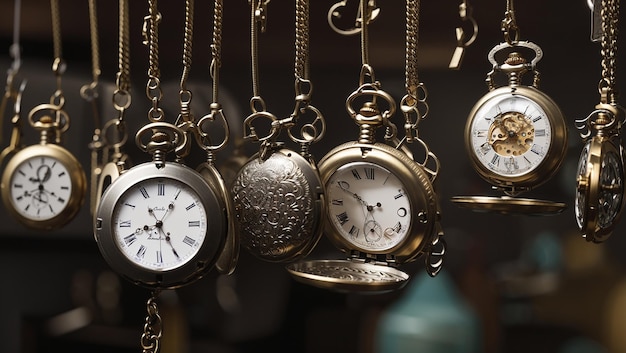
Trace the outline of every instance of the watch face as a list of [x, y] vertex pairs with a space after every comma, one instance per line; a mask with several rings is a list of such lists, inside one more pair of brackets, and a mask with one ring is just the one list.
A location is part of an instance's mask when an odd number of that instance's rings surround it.
[[492, 173], [508, 177], [514, 177], [526, 174], [537, 168], [544, 160], [551, 146], [553, 132], [547, 113], [540, 104], [524, 96], [516, 94], [506, 94], [487, 101], [478, 108], [474, 114], [469, 127], [469, 142], [471, 150], [480, 164]]
[[387, 169], [375, 163], [363, 162], [353, 162], [340, 167], [331, 175], [326, 184], [326, 196], [328, 207], [328, 214], [334, 229], [348, 242], [365, 252], [379, 252], [388, 250], [397, 246], [407, 237], [411, 223], [412, 211], [412, 206], [403, 184], [396, 176]]
[[575, 197], [575, 215], [578, 226], [581, 230], [585, 228], [586, 215], [587, 199], [589, 184], [588, 169], [591, 141], [589, 141], [584, 146], [579, 159], [577, 170], [577, 185]]
[[612, 225], [618, 214], [621, 209], [622, 198], [624, 190], [623, 179], [623, 170], [620, 157], [614, 150], [609, 150], [603, 153], [600, 175], [600, 186], [598, 202], [598, 226], [601, 228], [607, 228]]
[[46, 221], [59, 215], [67, 206], [72, 196], [72, 184], [71, 175], [66, 166], [58, 160], [50, 156], [34, 156], [23, 161], [14, 169], [11, 175], [8, 189], [13, 207], [21, 216], [33, 220]]
[[145, 269], [156, 271], [166, 271], [180, 267], [193, 259], [204, 242], [207, 229], [206, 209], [198, 194], [184, 183], [174, 179], [154, 177], [134, 184], [123, 193], [114, 207], [111, 216], [112, 236], [122, 254], [131, 262]]
[[159, 169], [154, 163], [143, 163], [124, 172], [105, 190], [96, 211], [94, 226], [94, 235], [101, 253], [110, 266], [119, 274], [136, 284], [151, 288], [177, 288], [200, 278], [213, 267], [223, 249], [228, 228], [226, 211], [217, 193], [198, 172], [178, 163], [167, 163]]

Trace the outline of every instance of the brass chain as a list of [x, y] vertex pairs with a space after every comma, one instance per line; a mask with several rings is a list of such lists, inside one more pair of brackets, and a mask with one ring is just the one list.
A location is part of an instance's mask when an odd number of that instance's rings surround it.
[[144, 329], [141, 339], [142, 353], [158, 353], [160, 346], [160, 340], [162, 336], [162, 320], [158, 308], [156, 300], [159, 292], [155, 292], [146, 302], [147, 315], [145, 319]]
[[182, 62], [183, 66], [180, 83], [179, 99], [180, 107], [180, 115], [181, 123], [189, 123], [194, 121], [191, 115], [191, 107], [192, 93], [187, 87], [187, 81], [191, 69], [192, 61], [193, 24], [194, 8], [194, 0], [185, 0], [185, 20], [183, 46]]
[[146, 87], [146, 94], [152, 105], [148, 113], [148, 119], [153, 122], [159, 122], [164, 120], [164, 113], [162, 109], [159, 105], [163, 95], [160, 83], [159, 54], [158, 39], [158, 26], [161, 20], [161, 14], [158, 10], [157, 5], [157, 0], [148, 0], [149, 8], [149, 14], [144, 17], [143, 30], [144, 39], [143, 43], [149, 47], [149, 56], [148, 79]]
[[58, 0], [51, 0], [51, 8], [52, 26], [54, 58], [52, 69], [56, 76], [57, 82], [57, 88], [54, 94], [51, 98], [51, 103], [61, 107], [64, 105], [64, 98], [62, 90], [62, 76], [66, 69], [66, 64], [62, 56], [62, 46], [61, 29], [60, 14]]
[[210, 66], [210, 73], [213, 83], [212, 91], [213, 97], [213, 103], [218, 103], [219, 85], [219, 71], [221, 67], [222, 34], [223, 18], [223, 0], [214, 0], [214, 17], [212, 38], [211, 51], [212, 60]]
[[119, 0], [118, 49], [118, 72], [116, 78], [116, 87], [118, 91], [123, 92], [122, 95], [129, 92], [131, 87], [130, 70], [130, 56], [129, 23], [129, 9], [128, 0]]
[[[602, 78], [599, 83], [599, 89], [600, 93], [606, 101], [603, 103], [615, 104], [618, 96], [616, 81], [617, 61], [617, 49], [619, 9], [619, 0], [602, 0], [602, 7], [601, 11], [602, 27], [601, 53], [602, 57]], [[603, 96], [606, 92], [606, 98]]]
[[513, 0], [506, 0], [506, 6], [505, 17], [501, 23], [501, 29], [503, 33], [505, 41], [510, 45], [514, 45], [518, 42], [520, 33], [519, 28], [516, 21], [513, 3]]
[[294, 71], [296, 79], [309, 79], [308, 61], [309, 47], [309, 0], [296, 0], [296, 8], [295, 17], [296, 21], [295, 32], [295, 60]]

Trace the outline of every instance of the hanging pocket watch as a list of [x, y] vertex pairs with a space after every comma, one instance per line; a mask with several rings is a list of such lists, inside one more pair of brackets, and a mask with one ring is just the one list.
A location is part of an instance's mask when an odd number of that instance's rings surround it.
[[[143, 151], [152, 155], [152, 161], [135, 166], [121, 173], [104, 192], [96, 212], [94, 232], [101, 254], [113, 269], [123, 277], [135, 284], [157, 290], [181, 287], [196, 281], [213, 268], [223, 249], [228, 227], [226, 210], [220, 196], [201, 174], [179, 162], [189, 150], [191, 139], [186, 129], [164, 121], [164, 113], [159, 104], [162, 97], [158, 64], [158, 47], [157, 26], [161, 18], [155, 1], [149, 1], [150, 15], [144, 18], [144, 33], [150, 48], [149, 74], [146, 92], [153, 104], [148, 113], [149, 123], [142, 127], [135, 136], [136, 145]], [[193, 11], [188, 1], [186, 7], [185, 49], [188, 50], [191, 40], [190, 15]], [[191, 95], [185, 88], [187, 68], [186, 65], [181, 82], [181, 94], [190, 99]], [[167, 154], [174, 152], [177, 161], [166, 161]], [[185, 58], [190, 57], [190, 52], [185, 51]], [[193, 123], [183, 118], [184, 123]]]
[[40, 143], [26, 147], [20, 150], [8, 161], [2, 176], [1, 186], [3, 202], [11, 214], [21, 223], [30, 228], [46, 230], [52, 230], [60, 228], [72, 220], [79, 211], [83, 203], [86, 190], [86, 177], [81, 164], [68, 150], [59, 145], [61, 135], [69, 126], [69, 118], [62, 108], [63, 100], [58, 104], [41, 104], [34, 108], [28, 115], [28, 120], [31, 126], [40, 132], [41, 136]]
[[601, 243], [608, 239], [613, 232], [622, 212], [625, 192], [624, 181], [624, 151], [620, 133], [626, 118], [626, 111], [617, 103], [616, 66], [617, 41], [619, 16], [619, 1], [615, 0], [593, 2], [591, 41], [600, 41], [602, 58], [601, 67], [602, 77], [598, 84], [598, 90], [600, 94], [600, 103], [596, 105], [595, 110], [584, 119], [576, 120], [576, 125], [584, 144], [579, 160], [576, 179], [575, 214], [577, 225], [586, 240], [595, 243]]
[[[208, 183], [201, 175], [188, 167], [174, 162], [168, 163], [158, 158], [175, 144], [180, 147], [186, 139], [183, 132], [167, 124], [158, 122], [147, 125], [137, 133], [137, 142], [143, 150], [152, 152], [155, 160], [135, 166], [124, 172], [105, 190], [97, 211], [94, 231], [101, 253], [114, 270], [137, 285], [153, 288], [175, 288], [196, 280], [212, 268], [224, 244], [224, 235], [226, 231], [226, 211]], [[144, 144], [139, 139], [149, 131], [153, 131], [150, 143]]]
[[[241, 246], [258, 258], [271, 262], [290, 262], [307, 256], [313, 249], [321, 237], [323, 227], [324, 193], [317, 167], [309, 152], [310, 145], [320, 140], [324, 136], [325, 124], [322, 113], [310, 104], [312, 87], [305, 71], [308, 57], [308, 0], [297, 0], [296, 5], [296, 30], [304, 35], [296, 35], [295, 87], [296, 91], [295, 108], [289, 118], [279, 119], [268, 111], [258, 89], [257, 27], [265, 28], [267, 2], [252, 0], [251, 5], [251, 24], [253, 95], [250, 105], [252, 112], [244, 121], [245, 138], [260, 143], [260, 150], [248, 160], [239, 171], [231, 187], [239, 230]], [[300, 145], [300, 151], [290, 150], [277, 138], [282, 131], [287, 132], [292, 141]], [[269, 123], [269, 133], [265, 136], [259, 135], [259, 118]], [[299, 130], [302, 138], [295, 132], [296, 126], [304, 126]], [[303, 124], [302, 120], [311, 116], [313, 120]]]
[[[551, 98], [538, 89], [538, 73], [535, 68], [542, 55], [541, 49], [535, 43], [518, 41], [514, 43], [503, 43], [493, 48], [489, 54], [489, 60], [495, 68], [487, 75], [490, 91], [475, 104], [469, 115], [465, 130], [465, 142], [472, 166], [482, 178], [507, 195], [503, 197], [454, 197], [452, 200], [460, 205], [474, 209], [510, 213], [525, 213], [544, 214], [561, 212], [566, 206], [562, 203], [540, 200], [516, 198], [520, 193], [530, 191], [550, 179], [558, 170], [565, 155], [567, 144], [567, 130], [562, 112]], [[505, 73], [508, 77], [508, 85], [496, 88], [492, 83], [495, 72]], [[522, 76], [528, 72], [534, 73], [534, 81], [532, 86], [521, 85]], [[522, 54], [524, 49], [534, 52], [534, 57], [529, 63]], [[507, 58], [500, 64], [496, 56], [503, 54]]]
[[575, 214], [578, 227], [586, 239], [595, 243], [603, 242], [611, 235], [620, 217], [623, 207], [624, 191], [624, 152], [618, 132], [624, 120], [624, 110], [620, 107], [601, 103], [597, 108], [585, 121], [594, 131], [593, 135], [588, 135], [579, 159], [576, 180], [577, 184], [575, 202]]
[[[348, 260], [312, 260], [289, 265], [288, 269], [295, 279], [314, 286], [342, 291], [382, 292], [401, 288], [410, 277], [394, 266], [412, 261], [432, 243], [438, 211], [435, 195], [428, 174], [404, 152], [383, 143], [375, 143], [375, 130], [381, 126], [392, 127], [387, 119], [395, 112], [395, 104], [390, 96], [373, 84], [363, 84], [348, 97], [346, 104], [348, 112], [360, 127], [359, 140], [339, 145], [326, 154], [319, 162], [320, 174], [326, 194], [326, 233], [329, 240], [339, 249], [348, 255]], [[367, 100], [358, 112], [352, 107], [356, 100], [363, 98]], [[380, 113], [378, 102], [383, 99], [390, 108]]]

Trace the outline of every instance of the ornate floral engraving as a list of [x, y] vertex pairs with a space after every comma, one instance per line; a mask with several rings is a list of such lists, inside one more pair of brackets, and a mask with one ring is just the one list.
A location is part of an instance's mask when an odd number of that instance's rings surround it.
[[265, 161], [258, 158], [251, 160], [240, 170], [232, 188], [236, 214], [240, 228], [241, 244], [255, 255], [271, 260], [279, 260], [290, 257], [301, 252], [308, 244], [313, 236], [314, 216], [311, 188], [302, 170], [288, 157], [280, 153], [274, 153]]

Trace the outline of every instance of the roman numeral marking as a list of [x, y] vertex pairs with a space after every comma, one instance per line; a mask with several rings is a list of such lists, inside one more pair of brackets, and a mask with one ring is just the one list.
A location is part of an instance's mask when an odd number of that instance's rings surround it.
[[545, 136], [546, 134], [546, 130], [544, 129], [540, 129], [535, 131], [535, 136]]
[[357, 238], [359, 234], [360, 230], [353, 225], [349, 231], [349, 234], [354, 237]]
[[119, 227], [131, 227], [131, 220], [124, 220], [126, 221], [122, 221], [119, 223]]
[[136, 254], [137, 257], [141, 259], [145, 256], [146, 251], [146, 247], [143, 245], [141, 245]]
[[135, 241], [137, 239], [134, 233], [123, 238], [125, 245], [128, 246], [132, 245]]
[[339, 221], [341, 225], [343, 225], [348, 222], [349, 218], [346, 212], [343, 212], [343, 213], [336, 215], [337, 220]]
[[58, 202], [63, 203], [65, 203], [65, 199], [61, 198], [58, 198]]
[[161, 183], [159, 183], [157, 184], [158, 192], [158, 196], [164, 196], [165, 194], [165, 184]]
[[188, 224], [189, 227], [199, 227], [200, 225], [200, 221], [189, 221]]
[[188, 236], [185, 236], [183, 240], [183, 243], [189, 245], [189, 246], [193, 246], [196, 242], [196, 241]]
[[21, 184], [14, 184], [14, 188], [23, 188], [23, 185]]
[[500, 157], [499, 155], [495, 154], [491, 160], [491, 162], [490, 163], [495, 166], [499, 165]]
[[187, 206], [186, 205], [186, 210], [188, 211], [194, 207], [196, 206], [195, 202], [191, 204]]
[[128, 206], [134, 209], [135, 209], [136, 206], [131, 204], [127, 202], [123, 204], [126, 206]]
[[147, 191], [144, 187], [140, 187], [140, 189], [139, 189], [142, 195], [145, 199], [149, 198], [149, 195]]
[[333, 199], [332, 202], [332, 204], [338, 206], [342, 206], [343, 204], [343, 199]]
[[351, 171], [354, 178], [358, 180], [362, 179], [361, 178], [361, 177], [357, 170], [355, 169], [354, 169]]
[[365, 176], [366, 174], [366, 179], [370, 180], [374, 180], [375, 178], [375, 172], [374, 168], [364, 168]]
[[394, 198], [394, 199], [398, 199], [404, 196], [404, 195], [403, 193], [399, 193], [395, 195]]
[[160, 264], [162, 264], [163, 263], [162, 252], [157, 250], [156, 253], [156, 262]]
[[537, 122], [538, 121], [543, 118], [541, 117], [543, 116], [539, 116], [537, 117], [532, 119], [533, 122]]

